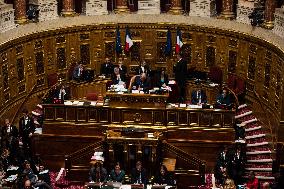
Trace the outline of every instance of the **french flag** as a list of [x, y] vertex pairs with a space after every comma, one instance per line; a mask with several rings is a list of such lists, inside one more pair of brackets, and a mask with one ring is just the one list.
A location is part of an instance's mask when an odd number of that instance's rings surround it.
[[130, 32], [128, 27], [126, 27], [126, 34], [125, 41], [126, 39], [125, 44], [125, 49], [124, 49], [126, 53], [130, 51], [130, 49], [133, 45], [133, 42], [131, 38]]
[[181, 49], [183, 45], [181, 34], [181, 32], [178, 28], [177, 33], [177, 37], [176, 44], [175, 48], [176, 54], [179, 54]]

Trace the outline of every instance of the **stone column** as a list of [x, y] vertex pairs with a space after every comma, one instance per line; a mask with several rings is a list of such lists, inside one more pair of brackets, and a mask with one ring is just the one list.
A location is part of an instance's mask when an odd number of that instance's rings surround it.
[[17, 24], [23, 24], [27, 22], [26, 11], [26, 0], [15, 0], [15, 20]]
[[233, 0], [222, 0], [222, 11], [220, 17], [220, 18], [227, 19], [232, 19], [234, 18], [233, 7]]
[[115, 13], [121, 14], [122, 13], [129, 13], [129, 8], [127, 6], [127, 0], [116, 0], [116, 4]]
[[172, 0], [171, 5], [171, 7], [169, 11], [170, 14], [174, 14], [177, 15], [182, 14], [182, 9], [181, 0]]
[[274, 16], [276, 5], [276, 0], [266, 0], [265, 7], [264, 18], [264, 22], [263, 27], [267, 28], [268, 29], [272, 29], [274, 26]]
[[62, 4], [63, 2], [62, 14], [61, 12], [62, 16], [66, 17], [73, 16], [75, 15], [74, 6], [74, 0], [63, 0]]

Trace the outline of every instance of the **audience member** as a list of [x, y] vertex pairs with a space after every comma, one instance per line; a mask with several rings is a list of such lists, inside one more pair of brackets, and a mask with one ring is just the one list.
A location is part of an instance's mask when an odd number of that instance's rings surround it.
[[233, 180], [228, 178], [225, 180], [225, 181], [223, 189], [236, 189], [236, 186]]
[[19, 145], [18, 136], [19, 133], [17, 127], [11, 124], [9, 119], [5, 119], [5, 126], [3, 127], [2, 132], [1, 143], [3, 148], [7, 148], [10, 152], [11, 158], [14, 159], [16, 158], [18, 150]]
[[228, 173], [228, 166], [230, 162], [230, 158], [229, 151], [227, 146], [224, 146], [222, 151], [219, 154], [217, 158], [216, 166], [215, 170], [215, 174], [216, 180], [218, 184], [224, 184], [225, 179], [225, 175], [226, 177]]
[[120, 163], [118, 161], [117, 164], [116, 163], [115, 167], [110, 173], [108, 180], [111, 181], [119, 182], [124, 183], [125, 175], [125, 171], [121, 169]]
[[32, 185], [31, 181], [27, 179], [27, 180], [24, 181], [24, 189], [34, 189], [34, 187]]
[[200, 88], [198, 89], [193, 91], [191, 95], [191, 104], [198, 105], [206, 104], [207, 102], [207, 97], [205, 91], [200, 89]]
[[173, 186], [175, 183], [175, 182], [172, 176], [168, 171], [165, 165], [161, 165], [159, 171], [155, 177], [154, 177], [153, 181], [154, 185], [158, 184], [159, 185], [169, 185]]
[[101, 70], [100, 68], [101, 72], [101, 75], [103, 75], [107, 77], [111, 77], [112, 73], [113, 75], [114, 67], [110, 59], [109, 58], [105, 58], [105, 62], [101, 65]]
[[269, 183], [268, 182], [264, 182], [262, 185], [262, 189], [270, 189], [271, 188]]
[[232, 158], [232, 166], [230, 172], [231, 172], [230, 174], [234, 180], [237, 186], [238, 185], [243, 184], [242, 179], [243, 176], [245, 171], [246, 157], [245, 151], [244, 153], [239, 145], [237, 145], [234, 151]]
[[19, 122], [19, 135], [21, 142], [22, 140], [23, 146], [23, 147], [26, 153], [29, 153], [26, 155], [31, 155], [31, 150], [30, 152], [31, 144], [31, 137], [35, 130], [34, 122], [33, 122], [32, 118], [28, 115], [28, 111], [25, 109], [22, 111], [23, 115], [20, 119]]
[[180, 54], [177, 54], [177, 58], [178, 62], [176, 63], [174, 67], [175, 79], [177, 83], [179, 91], [179, 102], [184, 102], [185, 98], [185, 89], [186, 85], [187, 71], [187, 62], [182, 58]]
[[133, 90], [140, 90], [138, 91], [143, 90], [145, 92], [147, 92], [150, 88], [150, 79], [151, 78], [147, 77], [146, 73], [142, 73], [141, 75], [136, 75], [131, 78], [129, 86], [129, 90], [135, 89]]
[[93, 163], [89, 173], [89, 180], [93, 182], [106, 182], [107, 180], [107, 172], [105, 168], [103, 168], [103, 163], [99, 161], [97, 161], [94, 165]]
[[132, 169], [131, 174], [131, 183], [134, 184], [144, 184], [145, 187], [147, 183], [147, 176], [146, 171], [142, 166], [142, 165], [141, 161], [137, 161], [136, 163], [136, 167]]
[[258, 180], [255, 176], [255, 173], [252, 171], [249, 172], [249, 177], [247, 183], [245, 183], [245, 188], [248, 189], [258, 189], [259, 185], [259, 181]]

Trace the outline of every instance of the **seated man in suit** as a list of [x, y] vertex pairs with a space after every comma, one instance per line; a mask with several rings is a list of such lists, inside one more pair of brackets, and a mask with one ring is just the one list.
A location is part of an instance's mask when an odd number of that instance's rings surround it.
[[219, 105], [230, 106], [232, 103], [230, 96], [227, 89], [223, 89], [221, 94], [219, 94], [217, 98], [217, 103], [216, 101], [217, 105]]
[[106, 58], [104, 63], [101, 65], [101, 70], [100, 68], [101, 74], [101, 75], [105, 75], [107, 77], [111, 77], [111, 75], [112, 75], [114, 71], [114, 67], [110, 59], [108, 58]]
[[62, 100], [62, 101], [70, 99], [69, 98], [69, 94], [70, 96], [68, 89], [64, 86], [66, 85], [60, 85], [62, 86], [58, 89], [57, 90], [55, 96], [56, 99]]
[[123, 66], [123, 62], [122, 58], [119, 58], [118, 62], [118, 66], [117, 66], [119, 70], [119, 74], [124, 77], [126, 77], [127, 73], [127, 68], [124, 64]]
[[195, 105], [199, 105], [206, 104], [207, 102], [207, 97], [205, 91], [204, 91], [200, 89], [196, 89], [198, 90], [194, 90], [192, 93], [191, 98], [191, 103]]
[[73, 74], [73, 79], [77, 81], [78, 82], [82, 81], [83, 79], [83, 73], [84, 69], [82, 64], [80, 63], [79, 63], [74, 67]]
[[143, 167], [142, 169], [142, 165], [141, 161], [137, 161], [136, 166], [136, 167], [132, 169], [131, 176], [131, 183], [134, 184], [144, 184], [145, 187], [147, 183], [147, 178], [146, 171]]
[[114, 69], [114, 74], [112, 76], [112, 83], [115, 85], [121, 85], [125, 84], [125, 75], [121, 74], [120, 73], [119, 69], [120, 68], [116, 67]]
[[147, 92], [150, 88], [150, 79], [151, 78], [147, 77], [146, 73], [142, 73], [141, 75], [136, 75], [131, 78], [129, 86], [129, 91], [133, 89], [136, 90], [140, 90], [138, 91], [143, 90], [145, 92]]
[[151, 72], [150, 68], [147, 64], [145, 60], [142, 60], [142, 61], [136, 71], [136, 74], [139, 75], [143, 73], [144, 73], [148, 76], [150, 76], [150, 72]]

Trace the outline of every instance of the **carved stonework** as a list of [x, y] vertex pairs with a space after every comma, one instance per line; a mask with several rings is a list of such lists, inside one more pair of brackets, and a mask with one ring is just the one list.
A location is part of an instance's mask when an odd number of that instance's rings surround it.
[[212, 17], [216, 15], [216, 4], [215, 0], [194, 0], [190, 1], [190, 10], [189, 15], [192, 16], [208, 17]]
[[107, 7], [107, 0], [87, 0], [86, 3], [86, 8], [85, 13], [87, 16], [94, 15], [101, 15], [108, 14]]
[[39, 21], [44, 21], [56, 19], [58, 18], [57, 1], [58, 0], [30, 0], [30, 2], [28, 3], [32, 4], [37, 5], [39, 10]]
[[138, 3], [138, 14], [160, 14], [160, 0], [139, 0]]
[[13, 5], [11, 4], [7, 4], [2, 1], [2, 3], [0, 0], [0, 32], [4, 32], [11, 29], [15, 28], [16, 26], [14, 22], [14, 12]]
[[251, 22], [249, 18], [249, 16], [253, 11], [254, 9], [258, 7], [258, 9], [261, 5], [256, 1], [239, 0], [237, 6], [237, 19], [236, 17], [237, 22], [239, 22], [247, 24], [251, 24]]
[[274, 17], [275, 17], [273, 32], [283, 38], [284, 38], [284, 6], [281, 7], [283, 8], [277, 8], [275, 11]]
[[16, 61], [17, 70], [18, 80], [19, 81], [25, 80], [24, 79], [24, 75], [25, 77], [24, 72], [24, 63], [23, 58], [18, 58]]

